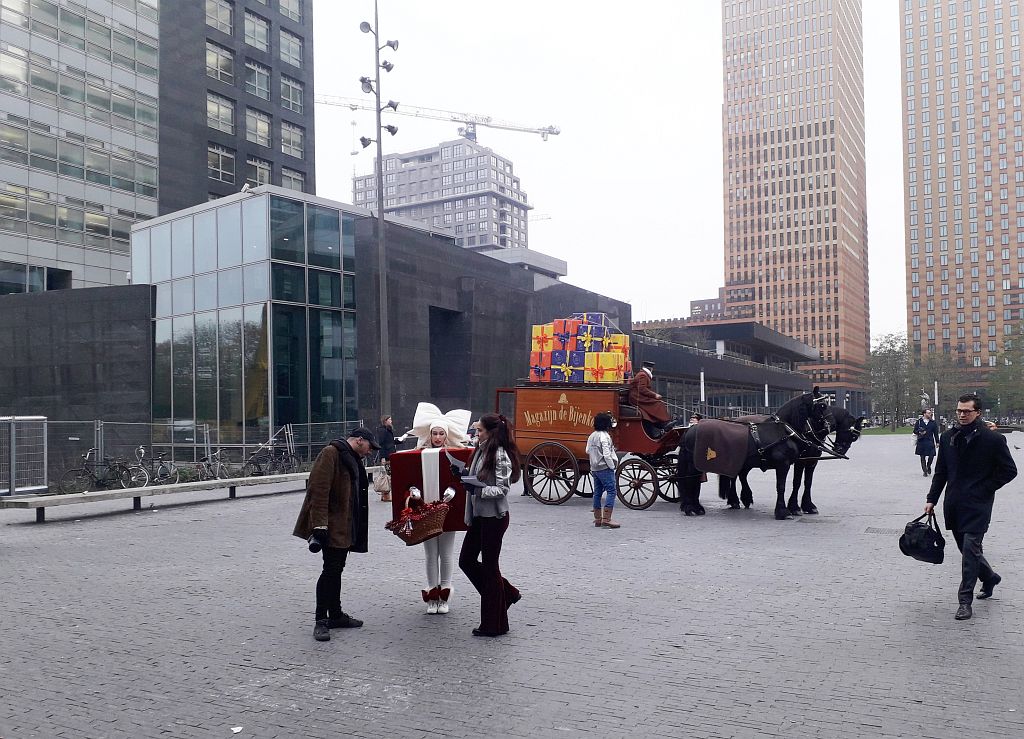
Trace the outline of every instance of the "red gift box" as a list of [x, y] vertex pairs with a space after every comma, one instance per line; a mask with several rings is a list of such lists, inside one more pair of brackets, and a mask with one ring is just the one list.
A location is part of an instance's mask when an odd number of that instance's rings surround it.
[[574, 350], [575, 341], [579, 328], [582, 324], [582, 320], [571, 319], [556, 319], [553, 323], [553, 349], [570, 351]]
[[530, 365], [529, 382], [551, 382], [551, 352], [538, 352], [531, 352], [530, 359]]
[[[405, 506], [410, 487], [414, 486], [420, 490], [424, 491], [423, 453], [434, 454], [430, 449], [416, 449], [393, 453], [389, 458], [392, 474], [392, 519], [398, 519]], [[465, 491], [461, 483], [451, 472], [449, 461], [442, 448], [437, 461], [438, 487], [439, 495], [443, 495], [445, 489], [450, 486], [456, 491], [456, 496], [449, 504], [449, 511], [444, 521], [443, 531], [465, 531], [469, 528], [464, 524], [465, 506]], [[460, 447], [446, 449], [451, 455], [468, 465], [473, 452], [471, 448]]]

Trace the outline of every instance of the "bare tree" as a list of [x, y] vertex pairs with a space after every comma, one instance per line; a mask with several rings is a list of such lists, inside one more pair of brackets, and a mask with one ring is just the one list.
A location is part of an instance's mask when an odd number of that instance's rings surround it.
[[916, 407], [910, 396], [911, 359], [906, 334], [900, 333], [893, 333], [882, 336], [870, 353], [869, 366], [871, 393], [876, 410], [880, 410], [883, 415], [891, 415], [891, 429], [895, 430], [897, 423], [907, 411]]

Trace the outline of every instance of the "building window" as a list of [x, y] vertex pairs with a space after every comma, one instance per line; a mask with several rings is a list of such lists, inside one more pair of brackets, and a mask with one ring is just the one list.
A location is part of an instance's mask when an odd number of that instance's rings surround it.
[[283, 107], [299, 114], [303, 114], [303, 102], [304, 88], [303, 83], [281, 74], [281, 102]]
[[281, 149], [283, 153], [296, 157], [301, 159], [304, 155], [304, 129], [298, 126], [288, 123], [282, 121], [281, 128]]
[[303, 173], [282, 167], [282, 187], [299, 191], [304, 191], [305, 183], [305, 176]]
[[245, 16], [244, 35], [244, 39], [247, 44], [264, 51], [269, 51], [269, 39], [270, 25], [268, 21], [250, 12], [246, 11]]
[[212, 78], [230, 84], [234, 84], [233, 57], [233, 53], [229, 50], [208, 41], [206, 43], [206, 65], [207, 75]]
[[256, 186], [270, 184], [272, 167], [270, 162], [250, 156], [247, 160], [247, 173], [246, 182], [252, 186]]
[[234, 120], [234, 102], [221, 96], [208, 92], [207, 97], [207, 115], [209, 127], [231, 134], [235, 133]]
[[227, 0], [206, 0], [205, 6], [206, 10], [206, 21], [209, 26], [228, 34], [232, 34], [233, 20], [233, 4]]
[[233, 151], [217, 145], [211, 144], [208, 147], [208, 178], [231, 184], [235, 183], [235, 155]]
[[282, 29], [280, 31], [280, 59], [298, 68], [302, 68], [303, 44], [303, 38]]
[[285, 16], [297, 22], [302, 23], [302, 0], [280, 0], [280, 12]]
[[271, 120], [270, 116], [260, 111], [251, 108], [247, 108], [246, 113], [246, 137], [248, 141], [267, 147], [271, 147]]
[[266, 100], [270, 100], [270, 77], [271, 71], [269, 68], [252, 61], [246, 61], [246, 72], [245, 89], [248, 93]]

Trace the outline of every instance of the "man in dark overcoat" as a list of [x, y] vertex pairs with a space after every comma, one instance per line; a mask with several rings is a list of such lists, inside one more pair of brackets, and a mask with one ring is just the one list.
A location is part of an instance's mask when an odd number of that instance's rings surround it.
[[973, 589], [978, 580], [983, 584], [978, 599], [986, 599], [992, 596], [995, 587], [1001, 580], [984, 557], [982, 543], [990, 523], [995, 492], [1016, 477], [1017, 471], [1004, 436], [988, 428], [981, 418], [981, 402], [976, 394], [966, 394], [959, 398], [956, 412], [958, 425], [941, 434], [937, 461], [925, 508], [926, 514], [931, 512], [945, 488], [946, 496], [943, 508], [946, 529], [951, 530], [962, 557], [962, 578], [958, 594], [959, 606], [955, 616], [958, 621], [972, 618]]
[[372, 431], [360, 426], [346, 439], [333, 441], [320, 452], [311, 469], [305, 498], [292, 534], [308, 541], [312, 552], [322, 550], [323, 568], [316, 586], [316, 602], [314, 638], [319, 641], [329, 641], [331, 628], [355, 628], [363, 626], [363, 622], [348, 615], [340, 608], [341, 577], [349, 551], [364, 553], [368, 551], [368, 478], [363, 461], [370, 452], [380, 448]]
[[663, 429], [670, 419], [668, 408], [661, 395], [655, 392], [652, 388], [654, 362], [644, 361], [641, 369], [629, 382], [628, 398], [629, 404], [635, 406], [641, 415], [644, 428], [652, 438], [659, 438], [663, 433]]

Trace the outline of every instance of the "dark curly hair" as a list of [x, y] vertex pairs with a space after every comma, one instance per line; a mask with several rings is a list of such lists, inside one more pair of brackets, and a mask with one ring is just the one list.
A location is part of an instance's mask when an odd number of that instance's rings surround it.
[[593, 427], [595, 431], [610, 431], [613, 427], [613, 419], [611, 414], [607, 412], [600, 412], [594, 418]]
[[482, 478], [489, 478], [493, 476], [496, 468], [496, 452], [498, 447], [503, 448], [509, 456], [512, 467], [511, 483], [519, 482], [521, 474], [521, 468], [520, 455], [506, 418], [500, 414], [491, 413], [483, 415], [478, 422], [488, 431], [489, 437], [485, 443], [484, 458], [480, 467], [479, 473]]

